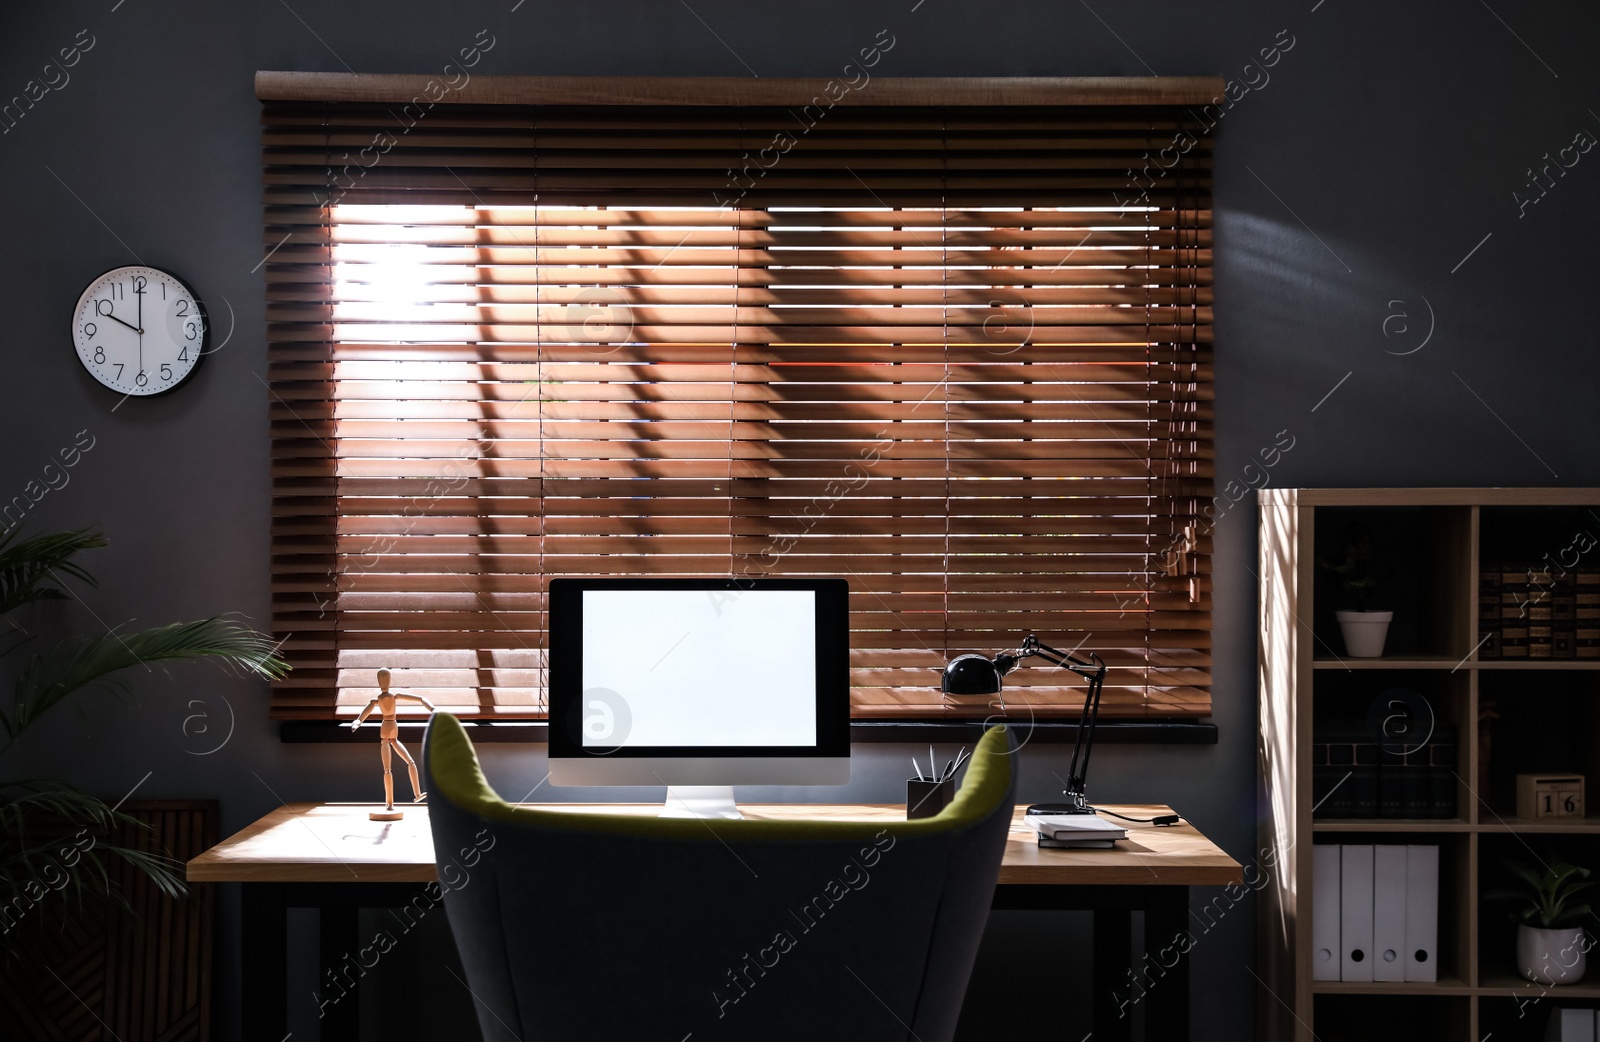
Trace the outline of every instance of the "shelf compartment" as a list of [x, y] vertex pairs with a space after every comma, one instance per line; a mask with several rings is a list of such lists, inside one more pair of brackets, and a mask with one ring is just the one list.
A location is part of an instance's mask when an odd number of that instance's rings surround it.
[[[1527, 645], [1519, 657], [1500, 653], [1491, 639], [1479, 656], [1489, 668], [1515, 668], [1538, 662], [1537, 668], [1557, 668], [1581, 662], [1588, 669], [1600, 668], [1600, 659], [1577, 658], [1575, 648], [1579, 612], [1576, 605], [1582, 573], [1591, 573], [1600, 560], [1594, 549], [1600, 538], [1600, 513], [1594, 505], [1532, 505], [1485, 507], [1480, 512], [1477, 599], [1484, 599], [1483, 580], [1499, 575], [1515, 585], [1500, 589], [1498, 582], [1492, 583], [1490, 597], [1497, 604], [1480, 603], [1478, 629], [1547, 627], [1546, 636], [1537, 640], [1526, 631]], [[1543, 643], [1543, 655], [1533, 655], [1534, 643]], [[1588, 627], [1597, 625], [1591, 616]], [[1552, 651], [1565, 653], [1552, 658]]]
[[1541, 988], [1533, 983], [1524, 981], [1530, 991], [1492, 990], [1478, 989], [1479, 1018], [1478, 1039], [1494, 1042], [1544, 1042], [1553, 1011], [1560, 1008], [1595, 1008], [1600, 989], [1583, 984], [1569, 986]]
[[1515, 778], [1518, 773], [1575, 772], [1590, 780], [1600, 777], [1600, 673], [1562, 669], [1535, 675], [1502, 671], [1486, 672], [1478, 677], [1479, 705], [1491, 705], [1498, 718], [1479, 724], [1487, 732], [1490, 751], [1479, 794], [1483, 802], [1477, 809], [1477, 820], [1485, 825], [1496, 824], [1498, 831], [1583, 832], [1594, 828], [1589, 821], [1561, 823], [1561, 819], [1546, 819], [1548, 826], [1530, 820], [1524, 829], [1508, 829], [1497, 825], [1501, 821], [1525, 821], [1515, 818]]
[[1374, 830], [1342, 830], [1335, 835], [1318, 834], [1317, 845], [1373, 844], [1378, 845], [1437, 845], [1439, 850], [1438, 911], [1438, 934], [1435, 949], [1438, 971], [1438, 982], [1386, 982], [1312, 981], [1313, 991], [1343, 994], [1438, 994], [1470, 990], [1473, 959], [1471, 940], [1470, 898], [1475, 855], [1475, 838], [1464, 824], [1450, 832], [1440, 831], [1424, 834], [1404, 834]]
[[1342, 562], [1349, 533], [1360, 529], [1371, 540], [1373, 566], [1381, 585], [1372, 597], [1371, 608], [1394, 611], [1385, 646], [1386, 655], [1400, 659], [1448, 659], [1453, 667], [1473, 651], [1475, 619], [1472, 615], [1473, 511], [1464, 507], [1329, 507], [1318, 509], [1314, 532], [1314, 575], [1310, 621], [1315, 635], [1313, 658], [1338, 659], [1345, 649], [1335, 610], [1354, 606], [1342, 589], [1340, 577], [1321, 567], [1320, 561]]
[[[1585, 867], [1600, 865], [1600, 828], [1582, 834], [1483, 832], [1479, 837], [1478, 895], [1509, 888], [1521, 890], [1523, 885], [1500, 863], [1506, 859], [1534, 866], [1562, 860]], [[1494, 994], [1507, 994], [1515, 987], [1523, 995], [1537, 995], [1542, 986], [1522, 979], [1515, 958], [1517, 927], [1509, 915], [1514, 905], [1501, 901], [1483, 901], [1480, 896], [1477, 943], [1478, 975], [1479, 988]], [[1590, 973], [1580, 984], [1542, 987], [1547, 994], [1579, 997], [1600, 997], [1600, 978], [1595, 953], [1589, 953]]]
[[[1365, 670], [1315, 673], [1312, 703], [1312, 791], [1313, 825], [1352, 821], [1356, 830], [1390, 821], [1469, 822], [1473, 795], [1464, 780], [1470, 773], [1472, 678], [1468, 672], [1448, 673], [1436, 670]], [[1454, 812], [1450, 818], [1421, 817], [1436, 800], [1447, 810], [1450, 794], [1454, 795]], [[1384, 796], [1390, 797], [1389, 807], [1405, 817], [1381, 814]], [[1446, 732], [1453, 732], [1454, 756], [1449, 757]], [[1433, 767], [1431, 760], [1442, 753], [1448, 761]], [[1372, 810], [1370, 816], [1346, 816], [1364, 808]], [[1328, 763], [1321, 763], [1323, 743]]]
[[[1383, 990], [1314, 992], [1314, 1038], [1319, 1042], [1441, 1042], [1467, 1039], [1471, 1036], [1472, 1000], [1469, 991], [1449, 992], [1436, 988], [1430, 992]], [[1403, 988], [1407, 985], [1394, 985], [1390, 988]]]

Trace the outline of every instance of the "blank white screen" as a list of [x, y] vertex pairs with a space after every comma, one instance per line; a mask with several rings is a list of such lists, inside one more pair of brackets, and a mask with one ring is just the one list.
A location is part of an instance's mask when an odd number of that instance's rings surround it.
[[583, 745], [604, 747], [815, 746], [816, 740], [815, 594], [810, 590], [587, 590], [583, 592], [582, 666], [584, 691], [603, 687], [624, 699], [630, 719], [626, 733], [596, 741], [585, 729]]

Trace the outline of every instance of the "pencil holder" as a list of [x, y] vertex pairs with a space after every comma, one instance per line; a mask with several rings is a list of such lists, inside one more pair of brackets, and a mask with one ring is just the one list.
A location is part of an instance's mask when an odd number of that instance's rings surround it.
[[955, 790], [954, 778], [940, 782], [909, 779], [907, 783], [907, 807], [906, 816], [908, 820], [934, 816], [941, 812], [953, 799]]

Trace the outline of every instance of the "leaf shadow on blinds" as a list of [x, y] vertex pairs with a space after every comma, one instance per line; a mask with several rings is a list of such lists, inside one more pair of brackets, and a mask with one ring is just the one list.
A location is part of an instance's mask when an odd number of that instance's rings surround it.
[[[464, 715], [515, 720], [542, 716], [545, 579], [560, 575], [841, 575], [851, 580], [853, 696], [857, 718], [986, 717], [998, 708], [944, 699], [937, 673], [953, 654], [1013, 647], [1030, 631], [1057, 647], [1093, 649], [1108, 662], [1105, 717], [1199, 717], [1210, 713], [1210, 539], [1201, 533], [1213, 483], [1210, 142], [1192, 116], [1172, 107], [1002, 109], [842, 108], [808, 120], [790, 110], [492, 106], [440, 108], [405, 130], [394, 105], [268, 103], [264, 111], [265, 238], [274, 496], [272, 550], [274, 625], [296, 670], [274, 689], [274, 717], [327, 719], [365, 704], [376, 667], [393, 667], [405, 688]], [[1043, 717], [1076, 714], [1084, 687], [1066, 672], [1034, 667], [1009, 676], [1004, 712]], [[369, 168], [349, 162], [378, 139], [387, 143]]]

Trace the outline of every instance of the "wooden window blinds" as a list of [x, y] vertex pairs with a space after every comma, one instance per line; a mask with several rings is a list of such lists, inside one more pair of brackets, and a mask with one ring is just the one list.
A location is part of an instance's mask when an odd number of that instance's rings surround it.
[[[1213, 493], [1210, 143], [1203, 112], [1091, 90], [1070, 105], [953, 89], [904, 91], [880, 80], [847, 105], [798, 80], [790, 104], [612, 104], [605, 99], [411, 105], [403, 85], [367, 100], [311, 101], [292, 90], [262, 91], [273, 500], [273, 624], [295, 669], [273, 692], [275, 718], [334, 718], [366, 702], [377, 666], [397, 669], [402, 686], [468, 717], [510, 720], [542, 717], [546, 579], [566, 575], [842, 575], [851, 581], [853, 698], [858, 719], [985, 717], [997, 709], [943, 698], [938, 671], [954, 653], [1012, 648], [1030, 631], [1056, 647], [1092, 649], [1108, 662], [1105, 717], [1203, 717], [1210, 711], [1210, 544], [1201, 519]], [[1070, 674], [1034, 665], [1007, 678], [1006, 712], [1043, 718], [1077, 712], [1085, 686]]]

